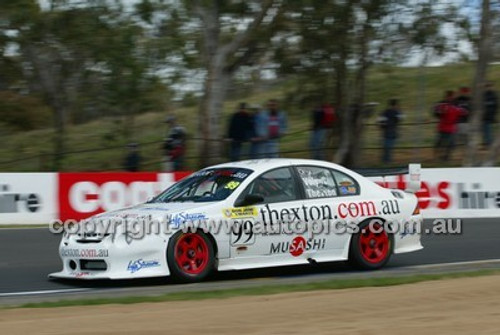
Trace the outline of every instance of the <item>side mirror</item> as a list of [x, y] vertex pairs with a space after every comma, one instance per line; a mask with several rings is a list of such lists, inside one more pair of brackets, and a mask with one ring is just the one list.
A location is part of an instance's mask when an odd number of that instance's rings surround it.
[[256, 194], [247, 194], [244, 198], [239, 200], [235, 203], [235, 207], [241, 207], [248, 206], [264, 202], [264, 197], [260, 195]]

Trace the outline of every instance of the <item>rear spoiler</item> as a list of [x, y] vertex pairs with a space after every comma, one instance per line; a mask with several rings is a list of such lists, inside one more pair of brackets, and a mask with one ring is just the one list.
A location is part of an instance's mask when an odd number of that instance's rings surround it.
[[373, 169], [369, 168], [365, 169], [359, 169], [353, 170], [356, 172], [366, 177], [382, 177], [385, 184], [385, 178], [383, 177], [402, 175], [408, 175], [408, 179], [406, 183], [405, 192], [416, 193], [421, 187], [421, 164], [409, 164], [408, 167], [403, 167], [380, 169]]

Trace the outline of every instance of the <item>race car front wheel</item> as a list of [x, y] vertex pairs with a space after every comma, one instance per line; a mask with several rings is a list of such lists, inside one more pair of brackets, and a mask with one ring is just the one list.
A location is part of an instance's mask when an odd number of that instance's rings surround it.
[[183, 282], [197, 282], [203, 280], [213, 272], [215, 267], [215, 258], [214, 247], [207, 235], [202, 232], [190, 233], [179, 232], [173, 236], [169, 243], [167, 253], [167, 259], [171, 275], [177, 280]]
[[360, 223], [359, 232], [352, 237], [349, 252], [349, 260], [351, 264], [357, 268], [371, 270], [381, 268], [389, 261], [392, 251], [392, 236], [386, 232], [382, 221], [374, 219]]

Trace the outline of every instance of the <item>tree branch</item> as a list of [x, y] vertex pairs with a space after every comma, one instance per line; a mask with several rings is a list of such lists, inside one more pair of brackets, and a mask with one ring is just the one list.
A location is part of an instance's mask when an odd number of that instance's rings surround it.
[[240, 33], [229, 43], [224, 46], [223, 52], [225, 56], [235, 53], [239, 48], [247, 46], [252, 39], [252, 37], [255, 32], [260, 26], [268, 11], [273, 5], [275, 0], [265, 0], [262, 5], [261, 10], [257, 13], [252, 22], [247, 28], [247, 29]]
[[[245, 64], [259, 51], [258, 47], [254, 45], [253, 40], [254, 42], [255, 36], [252, 32], [244, 42], [244, 44], [240, 45], [236, 50], [235, 48], [234, 53], [240, 48], [244, 47], [247, 49], [239, 56], [234, 57], [226, 66], [225, 69], [228, 72], [232, 72], [236, 70], [241, 66]], [[284, 6], [281, 6], [267, 29], [270, 33], [271, 37], [273, 29], [277, 24], [278, 20], [280, 16], [283, 12], [285, 8]]]
[[235, 71], [241, 66], [248, 63], [251, 58], [255, 55], [258, 50], [258, 49], [255, 45], [251, 45], [246, 48], [242, 55], [236, 58], [226, 66], [225, 67], [225, 71], [229, 73], [231, 73]]

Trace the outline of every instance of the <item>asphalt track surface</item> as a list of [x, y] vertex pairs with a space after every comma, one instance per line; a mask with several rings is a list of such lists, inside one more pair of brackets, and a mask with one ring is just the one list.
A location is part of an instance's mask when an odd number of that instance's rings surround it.
[[[126, 281], [54, 281], [47, 278], [48, 273], [59, 271], [61, 266], [58, 251], [60, 236], [51, 234], [47, 229], [0, 229], [0, 304], [14, 304], [34, 301], [57, 300], [67, 297], [102, 297], [130, 295], [135, 294], [150, 295], [187, 290], [221, 289], [233, 287], [247, 287], [285, 283], [299, 283], [347, 277], [378, 277], [404, 274], [444, 272], [486, 268], [500, 268], [500, 219], [466, 219], [461, 221], [463, 233], [455, 235], [422, 234], [423, 250], [409, 254], [393, 255], [388, 265], [383, 270], [368, 272], [357, 272], [344, 263], [334, 263], [217, 273], [209, 282], [185, 285], [174, 284], [167, 278]], [[426, 221], [425, 228], [431, 227], [432, 221]]]

